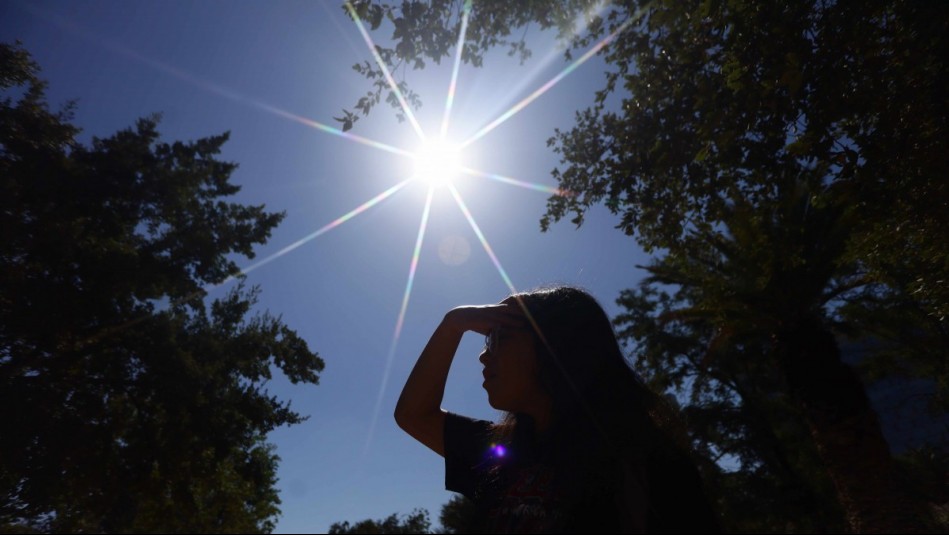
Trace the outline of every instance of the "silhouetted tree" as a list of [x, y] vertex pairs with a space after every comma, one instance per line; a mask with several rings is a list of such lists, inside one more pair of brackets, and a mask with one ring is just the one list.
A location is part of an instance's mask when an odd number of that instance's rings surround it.
[[477, 510], [474, 502], [460, 494], [455, 494], [442, 506], [439, 518], [441, 526], [439, 533], [454, 534], [472, 534], [482, 532], [480, 519], [477, 516]]
[[403, 515], [393, 514], [383, 519], [374, 520], [368, 519], [351, 524], [347, 521], [333, 523], [327, 531], [332, 534], [365, 534], [440, 533], [454, 534], [479, 533], [479, 522], [476, 516], [475, 503], [460, 495], [454, 495], [448, 502], [442, 505], [439, 517], [441, 526], [435, 530], [431, 530], [429, 515], [426, 509], [415, 509], [410, 515]]
[[[848, 282], [833, 279], [848, 236], [848, 219], [839, 206], [814, 206], [810, 192], [800, 189], [783, 195], [784, 204], [768, 218], [744, 204], [736, 203], [723, 237], [692, 245], [689, 256], [668, 256], [647, 267], [651, 274], [636, 292], [624, 292], [619, 302], [629, 311], [617, 318], [623, 337], [633, 341], [638, 369], [661, 388], [678, 387], [691, 378], [689, 415], [699, 428], [698, 436], [705, 447], [739, 457], [744, 466], [752, 467], [741, 478], [772, 479], [788, 513], [795, 507], [804, 508], [788, 527], [803, 531], [834, 528], [834, 510], [821, 504], [821, 481], [808, 466], [824, 464], [835, 481], [840, 498], [867, 503], [883, 495], [887, 502], [861, 514], [872, 521], [877, 513], [895, 519], [918, 512], [896, 479], [896, 470], [862, 386], [853, 370], [842, 363], [829, 323], [826, 306]], [[874, 477], [846, 475], [859, 460]], [[802, 441], [809, 426], [821, 461]], [[726, 502], [723, 509], [741, 516], [735, 504]], [[657, 288], [678, 288], [674, 297]], [[855, 480], [877, 487], [850, 487]], [[768, 513], [767, 508], [755, 510], [754, 514]], [[912, 517], [901, 522], [912, 526]], [[875, 429], [878, 436], [865, 435]]]
[[258, 291], [239, 286], [206, 308], [204, 287], [222, 282], [239, 271], [229, 254], [253, 255], [253, 245], [264, 243], [283, 215], [223, 200], [240, 189], [228, 181], [236, 165], [216, 158], [228, 134], [186, 142], [160, 142], [156, 116], [139, 120], [134, 127], [85, 145], [75, 140], [79, 129], [70, 123], [72, 104], [57, 112], [49, 111], [37, 66], [19, 45], [0, 44], [0, 257], [0, 526], [14, 530], [122, 532], [145, 531], [202, 532], [264, 532], [272, 530], [280, 501], [275, 490], [277, 458], [265, 435], [276, 427], [305, 419], [267, 391], [264, 384], [278, 369], [292, 381], [317, 382], [324, 363], [293, 330], [268, 313], [246, 317]]
[[[551, 197], [541, 228], [570, 214], [579, 226], [588, 207], [603, 202], [619, 219], [619, 227], [658, 257], [653, 268], [657, 281], [682, 287], [677, 322], [693, 321], [701, 309], [707, 353], [757, 348], [728, 367], [710, 356], [695, 369], [699, 377], [764, 377], [758, 356], [765, 352], [778, 369], [773, 396], [788, 392], [834, 484], [848, 523], [853, 531], [893, 531], [917, 526], [914, 508], [892, 484], [892, 462], [860, 382], [840, 360], [835, 333], [881, 336], [891, 343], [889, 372], [935, 378], [945, 404], [949, 374], [943, 349], [949, 339], [948, 242], [942, 237], [949, 221], [949, 161], [943, 155], [949, 134], [949, 101], [944, 97], [949, 49], [949, 4], [875, 1], [856, 4], [815, 0], [790, 4], [616, 1], [596, 13], [593, 2], [473, 3], [462, 59], [477, 66], [488, 48], [501, 45], [525, 55], [525, 43], [508, 35], [530, 23], [557, 29], [568, 42], [567, 56], [615, 32], [615, 37], [599, 53], [608, 68], [593, 105], [577, 114], [574, 128], [555, 132], [549, 143], [562, 159], [554, 174], [561, 188], [575, 195]], [[391, 25], [394, 44], [379, 51], [386, 64], [419, 66], [448, 56], [459, 32], [462, 1], [385, 3], [366, 0], [354, 2], [351, 11], [376, 27]], [[387, 89], [381, 83], [355, 107], [366, 114]], [[358, 70], [380, 81], [378, 68], [367, 63]], [[576, 17], [585, 17], [585, 31], [570, 33]], [[905, 317], [899, 329], [887, 329], [890, 317]], [[750, 446], [766, 448], [757, 438]]]
[[327, 533], [334, 534], [425, 534], [430, 533], [430, 523], [428, 512], [424, 509], [416, 509], [411, 514], [400, 516], [394, 513], [385, 519], [374, 520], [368, 519], [360, 521], [352, 525], [348, 521], [333, 523]]

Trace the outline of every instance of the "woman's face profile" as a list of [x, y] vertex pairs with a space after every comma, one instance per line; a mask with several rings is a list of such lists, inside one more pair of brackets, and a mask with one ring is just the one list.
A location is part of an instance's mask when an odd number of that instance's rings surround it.
[[[484, 365], [483, 375], [484, 379], [483, 386], [487, 392], [490, 405], [495, 409], [513, 412], [528, 412], [547, 396], [539, 380], [539, 367], [534, 340], [529, 326], [521, 327], [498, 326], [489, 334], [490, 344], [486, 343], [478, 360]], [[501, 303], [518, 306], [511, 297]]]

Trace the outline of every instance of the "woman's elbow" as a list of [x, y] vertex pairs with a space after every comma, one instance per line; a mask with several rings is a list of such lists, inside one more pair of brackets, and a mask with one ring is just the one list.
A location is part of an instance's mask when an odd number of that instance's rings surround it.
[[396, 423], [400, 428], [405, 429], [405, 424], [407, 417], [406, 412], [403, 407], [399, 404], [397, 404], [394, 411], [393, 416]]
[[415, 420], [411, 411], [406, 409], [406, 407], [401, 404], [397, 404], [393, 415], [396, 423], [403, 431], [409, 432], [413, 425], [412, 425]]
[[[433, 416], [426, 412], [415, 411], [407, 409], [403, 406], [397, 405], [394, 414], [394, 418], [397, 425], [404, 431], [414, 437], [418, 437], [419, 433], [424, 433], [426, 428], [433, 425]], [[436, 414], [441, 412], [439, 409]]]

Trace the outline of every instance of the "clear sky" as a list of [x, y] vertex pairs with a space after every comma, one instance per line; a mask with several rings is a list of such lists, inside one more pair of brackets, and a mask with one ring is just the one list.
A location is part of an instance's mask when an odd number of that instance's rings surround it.
[[[444, 489], [442, 459], [398, 430], [391, 417], [398, 394], [417, 356], [445, 312], [457, 305], [496, 302], [511, 291], [447, 187], [435, 189], [401, 330], [395, 338], [429, 185], [413, 180], [380, 203], [307, 241], [298, 242], [414, 174], [411, 159], [316, 129], [308, 120], [338, 128], [334, 119], [370, 87], [351, 67], [372, 57], [357, 27], [344, 13], [339, 2], [163, 1], [0, 2], [0, 41], [21, 40], [41, 66], [53, 107], [77, 98], [76, 124], [83, 129], [82, 140], [107, 136], [148, 114], [161, 112], [163, 140], [188, 140], [231, 131], [221, 158], [240, 164], [231, 181], [243, 187], [236, 200], [288, 214], [254, 260], [239, 259], [241, 267], [274, 257], [248, 273], [248, 283], [261, 287], [259, 308], [278, 315], [327, 361], [319, 386], [294, 386], [276, 376], [269, 389], [311, 418], [303, 424], [274, 431], [268, 439], [277, 446], [282, 510], [277, 532], [324, 531], [335, 521], [378, 518], [426, 507], [436, 525], [440, 506], [451, 497]], [[548, 193], [465, 175], [452, 182], [515, 288], [526, 289], [553, 282], [585, 286], [615, 316], [618, 291], [636, 285], [643, 273], [634, 266], [649, 261], [633, 240], [614, 228], [617, 220], [600, 207], [591, 211], [583, 228], [561, 221], [545, 234], [538, 229]], [[537, 99], [467, 147], [462, 155], [469, 167], [553, 188], [551, 173], [558, 160], [545, 143], [555, 127], [570, 128], [576, 111], [588, 105], [602, 82], [603, 67], [595, 57], [566, 76]], [[461, 67], [447, 137], [462, 143], [567, 67], [551, 35], [530, 34], [533, 58], [523, 66], [501, 53], [491, 54], [481, 69]], [[487, 405], [477, 358], [483, 338], [472, 334], [463, 340], [449, 378], [444, 409], [493, 420], [499, 415]], [[429, 137], [439, 134], [451, 75], [451, 60], [404, 74], [425, 102], [416, 118]], [[392, 110], [381, 105], [352, 129], [353, 134], [408, 151], [416, 150], [420, 139], [409, 122], [398, 123]], [[225, 287], [211, 290], [211, 298], [224, 295]], [[378, 41], [388, 36], [382, 31], [370, 35]]]

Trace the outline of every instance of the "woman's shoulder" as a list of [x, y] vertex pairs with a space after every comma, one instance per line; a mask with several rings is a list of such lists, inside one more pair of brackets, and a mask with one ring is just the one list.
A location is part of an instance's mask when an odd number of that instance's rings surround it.
[[455, 436], [462, 435], [470, 439], [490, 440], [493, 433], [495, 424], [489, 421], [474, 418], [450, 412], [446, 412], [445, 421], [445, 433], [446, 437], [450, 435]]
[[495, 431], [495, 424], [489, 421], [477, 419], [453, 413], [447, 412], [445, 417], [444, 436], [446, 459], [450, 456], [463, 458], [467, 461], [481, 458], [487, 451], [494, 441]]

